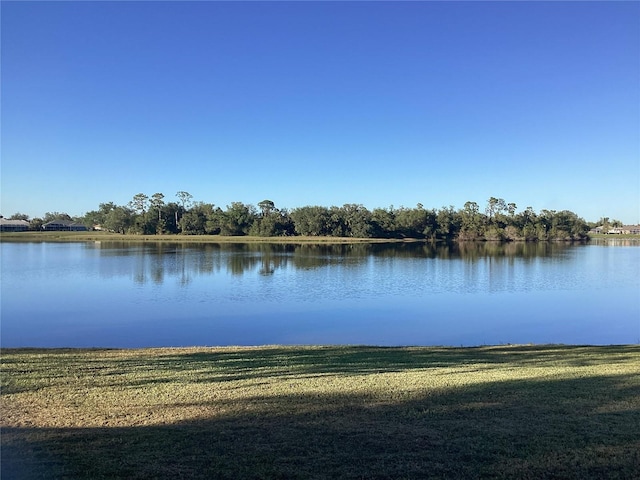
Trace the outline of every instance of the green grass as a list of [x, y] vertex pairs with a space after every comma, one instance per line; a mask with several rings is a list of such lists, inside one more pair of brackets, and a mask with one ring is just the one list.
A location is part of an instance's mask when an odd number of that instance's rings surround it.
[[640, 241], [640, 235], [636, 234], [598, 234], [590, 233], [589, 236], [592, 239], [618, 240], [624, 239], [625, 240], [631, 240]]
[[272, 237], [244, 236], [200, 235], [184, 235], [180, 234], [152, 235], [119, 234], [115, 233], [94, 231], [82, 232], [45, 231], [41, 232], [1, 232], [0, 241], [15, 242], [38, 242], [42, 241], [53, 242], [84, 242], [107, 241], [152, 242], [195, 243], [285, 243], [289, 244], [310, 243], [329, 243], [333, 244], [356, 243], [381, 243], [423, 241], [414, 239], [394, 239], [372, 238], [300, 236]]
[[503, 346], [474, 348], [285, 347], [109, 350], [53, 350], [3, 349], [1, 353], [2, 395], [2, 479], [19, 478], [99, 479], [104, 478], [153, 479], [157, 478], [276, 479], [571, 478], [579, 479], [640, 478], [640, 346], [585, 347], [559, 346]]

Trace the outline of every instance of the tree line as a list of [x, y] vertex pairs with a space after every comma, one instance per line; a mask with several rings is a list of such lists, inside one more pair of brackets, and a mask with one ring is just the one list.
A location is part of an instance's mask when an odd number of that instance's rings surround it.
[[[99, 208], [73, 220], [84, 223], [88, 228], [98, 228], [124, 234], [169, 234], [242, 236], [247, 235], [268, 237], [283, 236], [321, 236], [400, 239], [407, 238], [453, 241], [519, 241], [582, 240], [586, 238], [591, 225], [571, 211], [542, 210], [536, 213], [530, 206], [519, 212], [516, 205], [495, 197], [489, 198], [483, 210], [476, 202], [469, 201], [459, 210], [452, 206], [429, 210], [419, 203], [415, 208], [399, 207], [377, 208], [370, 210], [359, 204], [346, 204], [342, 206], [305, 206], [292, 209], [277, 208], [272, 200], [262, 200], [257, 206], [234, 201], [224, 209], [209, 203], [194, 201], [191, 194], [181, 191], [176, 194], [175, 201], [166, 201], [162, 192], [149, 195], [139, 193], [126, 205], [117, 205], [112, 202], [98, 204]], [[65, 214], [54, 212], [32, 221], [35, 227], [55, 218], [72, 218]]]

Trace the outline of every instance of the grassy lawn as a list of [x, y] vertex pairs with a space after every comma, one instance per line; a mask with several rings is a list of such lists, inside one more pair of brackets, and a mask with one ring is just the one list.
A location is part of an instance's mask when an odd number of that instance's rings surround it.
[[112, 350], [1, 350], [2, 479], [60, 478], [71, 479], [128, 478], [302, 479], [545, 478], [640, 478], [640, 347], [505, 346], [474, 348], [285, 347]]
[[591, 234], [590, 232], [589, 237], [592, 239], [616, 240], [631, 240], [640, 241], [640, 235], [636, 234]]
[[422, 241], [413, 239], [394, 239], [372, 238], [301, 236], [273, 237], [241, 236], [203, 235], [184, 235], [180, 234], [152, 235], [119, 234], [115, 233], [94, 231], [82, 232], [66, 232], [62, 231], [38, 232], [4, 232], [0, 234], [0, 241], [15, 242], [83, 242], [106, 241], [155, 242], [190, 243], [285, 243], [289, 244], [310, 243], [330, 243], [334, 244], [347, 243], [392, 243]]

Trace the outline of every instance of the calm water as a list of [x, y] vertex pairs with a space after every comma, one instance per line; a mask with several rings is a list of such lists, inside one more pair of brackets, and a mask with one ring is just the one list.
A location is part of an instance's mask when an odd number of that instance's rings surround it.
[[640, 245], [626, 242], [583, 245], [529, 244], [477, 244], [435, 248], [419, 244], [330, 246], [115, 243], [90, 243], [1, 243], [1, 345], [5, 347], [117, 347], [289, 344], [452, 345], [472, 345], [514, 343], [619, 344], [640, 343]]

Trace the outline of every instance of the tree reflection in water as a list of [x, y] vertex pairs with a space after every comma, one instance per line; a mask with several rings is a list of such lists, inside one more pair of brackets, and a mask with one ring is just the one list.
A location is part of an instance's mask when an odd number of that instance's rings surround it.
[[99, 249], [101, 256], [129, 257], [134, 262], [124, 264], [125, 270], [105, 272], [106, 276], [119, 275], [131, 275], [136, 283], [150, 283], [161, 284], [168, 278], [177, 278], [181, 284], [188, 284], [194, 276], [218, 273], [227, 273], [233, 275], [243, 275], [253, 272], [267, 276], [283, 269], [315, 269], [329, 267], [333, 265], [356, 266], [364, 264], [371, 258], [424, 259], [460, 259], [471, 262], [484, 258], [508, 260], [521, 259], [526, 261], [542, 257], [553, 257], [562, 258], [562, 253], [572, 248], [572, 244], [541, 242], [463, 242], [447, 244], [420, 242], [394, 243], [322, 244], [240, 243], [220, 243], [120, 242], [103, 242], [90, 243], [90, 248]]

